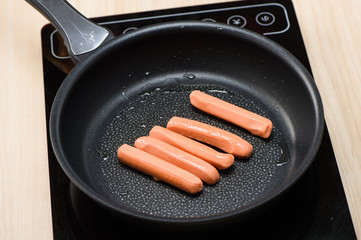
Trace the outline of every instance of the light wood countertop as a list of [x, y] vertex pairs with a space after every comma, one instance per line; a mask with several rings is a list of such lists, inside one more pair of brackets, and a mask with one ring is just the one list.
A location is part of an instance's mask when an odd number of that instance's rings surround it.
[[[0, 239], [52, 239], [52, 225], [47, 152], [47, 145], [41, 48], [40, 29], [48, 22], [25, 1], [0, 0], [0, 28], [2, 32], [0, 39]], [[325, 110], [325, 117], [345, 191], [357, 237], [361, 239], [361, 90], [361, 0], [293, 0], [316, 82], [321, 93]], [[72, 4], [86, 16], [91, 17], [184, 6], [223, 2], [219, 0], [147, 0], [109, 0], [105, 1], [85, 0], [70, 0]]]

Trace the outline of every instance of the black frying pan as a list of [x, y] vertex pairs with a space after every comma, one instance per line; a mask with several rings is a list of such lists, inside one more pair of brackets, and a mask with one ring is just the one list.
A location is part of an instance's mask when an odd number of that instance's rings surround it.
[[[318, 149], [322, 136], [324, 124], [322, 103], [314, 81], [298, 60], [279, 45], [260, 35], [246, 30], [222, 24], [193, 21], [189, 22], [170, 22], [146, 27], [114, 39], [108, 31], [89, 22], [63, 1], [49, 0], [27, 0], [52, 21], [66, 40], [70, 53], [75, 61], [80, 61], [66, 78], [55, 98], [50, 117], [50, 135], [53, 148], [60, 165], [73, 183], [98, 204], [117, 216], [163, 225], [188, 226], [227, 222], [235, 218], [243, 219], [282, 196], [303, 174], [310, 165]], [[205, 122], [225, 129], [243, 137], [254, 146], [254, 153], [249, 160], [236, 159], [234, 166], [220, 173], [220, 182], [212, 186], [205, 185], [201, 193], [190, 195], [164, 183], [154, 181], [151, 177], [121, 164], [116, 157], [117, 148], [124, 143], [132, 145], [135, 139], [148, 134], [151, 128], [156, 125], [164, 126], [172, 116], [180, 116]], [[205, 114], [192, 107], [189, 102], [189, 93], [196, 88], [270, 118], [274, 124], [273, 134], [266, 140], [257, 137], [238, 127]], [[77, 36], [69, 36], [77, 32]]]

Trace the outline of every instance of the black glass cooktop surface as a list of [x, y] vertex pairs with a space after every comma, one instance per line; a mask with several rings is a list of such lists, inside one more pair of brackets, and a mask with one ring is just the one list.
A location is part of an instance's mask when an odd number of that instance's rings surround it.
[[[295, 186], [279, 201], [263, 212], [247, 221], [229, 227], [225, 226], [220, 233], [247, 239], [356, 239], [355, 234], [335, 158], [326, 126], [320, 149], [311, 167]], [[140, 27], [161, 22], [179, 20], [194, 20], [220, 22], [252, 30], [268, 37], [283, 46], [296, 56], [312, 74], [312, 72], [291, 0], [265, 1], [256, 1], [242, 1], [153, 11], [103, 17], [92, 19], [98, 23], [107, 27], [117, 36], [133, 31]], [[138, 236], [151, 236], [152, 232], [118, 219], [102, 209], [73, 185], [62, 170], [55, 157], [49, 140], [49, 166], [52, 207], [54, 239], [118, 239], [128, 237], [130, 232], [132, 237]], [[52, 102], [61, 83], [74, 66], [68, 55], [61, 38], [53, 26], [49, 24], [42, 29], [43, 62], [47, 120], [49, 116]], [[215, 233], [208, 231], [204, 235]]]

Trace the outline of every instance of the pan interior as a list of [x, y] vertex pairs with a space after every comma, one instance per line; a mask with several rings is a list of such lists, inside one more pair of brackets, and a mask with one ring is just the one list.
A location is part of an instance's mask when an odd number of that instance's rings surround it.
[[[166, 87], [156, 87], [137, 96], [128, 96], [131, 101], [127, 101], [123, 107], [114, 111], [109, 121], [102, 127], [102, 131], [95, 135], [94, 141], [88, 150], [88, 159], [96, 159], [98, 167], [89, 174], [98, 179], [96, 188], [101, 188], [108, 197], [116, 204], [150, 216], [177, 218], [196, 218], [210, 216], [229, 212], [247, 206], [260, 197], [265, 195], [279, 186], [292, 167], [292, 163], [288, 163], [289, 157], [286, 137], [281, 129], [287, 129], [281, 121], [277, 121], [277, 117], [271, 111], [278, 111], [276, 106], [272, 109], [268, 109], [263, 103], [252, 97], [246, 92], [235, 92], [219, 84], [215, 85], [202, 84], [194, 79], [194, 85], [170, 85]], [[124, 143], [132, 145], [137, 137], [146, 136], [154, 125], [166, 127], [167, 121], [173, 116], [178, 116], [193, 119], [213, 125], [237, 134], [251, 143], [254, 147], [254, 152], [250, 159], [245, 160], [237, 159], [231, 168], [220, 171], [220, 181], [213, 186], [205, 184], [201, 193], [194, 195], [190, 195], [180, 191], [164, 183], [155, 181], [150, 177], [120, 163], [116, 155], [117, 148]], [[274, 129], [271, 137], [266, 140], [256, 137], [244, 130], [231, 124], [210, 116], [191, 106], [189, 99], [189, 94], [193, 89], [198, 89], [274, 120]], [[174, 82], [182, 82], [182, 78], [204, 78], [199, 74], [187, 73], [184, 77], [174, 78]]]

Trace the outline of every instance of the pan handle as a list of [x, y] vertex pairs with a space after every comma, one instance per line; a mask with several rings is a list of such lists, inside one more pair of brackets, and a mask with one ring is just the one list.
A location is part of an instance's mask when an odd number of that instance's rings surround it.
[[87, 54], [96, 49], [102, 44], [114, 38], [114, 35], [109, 30], [94, 23], [82, 15], [65, 0], [25, 0], [30, 4], [50, 21], [54, 25], [61, 35], [72, 59], [76, 63], [86, 58]]

